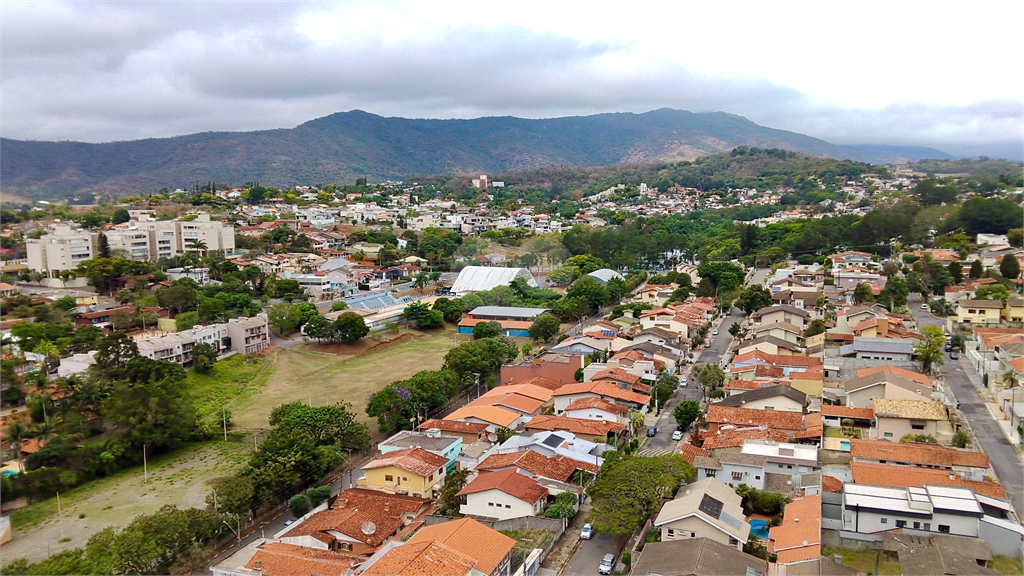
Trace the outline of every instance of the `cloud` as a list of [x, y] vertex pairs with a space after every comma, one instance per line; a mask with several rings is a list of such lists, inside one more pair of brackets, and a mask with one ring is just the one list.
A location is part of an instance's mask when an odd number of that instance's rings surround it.
[[814, 96], [765, 78], [733, 71], [696, 72], [668, 54], [653, 52], [638, 41], [618, 39], [582, 40], [561, 32], [508, 24], [480, 25], [466, 18], [442, 25], [390, 5], [352, 8], [339, 13], [334, 5], [315, 3], [256, 3], [213, 2], [189, 4], [186, 11], [178, 3], [106, 4], [17, 3], [6, 5], [2, 22], [3, 124], [6, 138], [99, 141], [169, 136], [211, 130], [246, 130], [292, 127], [313, 118], [357, 108], [384, 115], [441, 118], [511, 115], [536, 118], [618, 111], [641, 112], [662, 107], [737, 113], [763, 125], [800, 132], [838, 143], [891, 143], [979, 149], [1019, 138], [1024, 119], [1020, 103], [994, 97], [959, 106], [909, 101], [861, 109]]

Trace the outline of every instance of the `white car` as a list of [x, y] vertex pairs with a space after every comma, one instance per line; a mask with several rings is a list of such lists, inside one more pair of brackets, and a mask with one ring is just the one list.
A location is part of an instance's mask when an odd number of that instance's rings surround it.
[[716, 329], [712, 331], [712, 335], [715, 336], [717, 336], [719, 334], [719, 330]]
[[686, 378], [681, 378], [679, 382], [680, 387], [686, 387], [688, 384], [688, 379]]
[[586, 523], [582, 529], [580, 537], [583, 540], [588, 540], [592, 539], [593, 535], [593, 529], [591, 523]]
[[928, 310], [929, 308], [928, 304], [925, 303], [921, 305], [921, 309], [924, 310]]
[[673, 441], [678, 441], [682, 439], [682, 431], [678, 430], [676, 430], [672, 433], [671, 437]]

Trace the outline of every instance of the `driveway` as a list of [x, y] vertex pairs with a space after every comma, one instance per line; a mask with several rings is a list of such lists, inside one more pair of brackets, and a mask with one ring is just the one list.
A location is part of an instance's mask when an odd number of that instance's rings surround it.
[[605, 534], [597, 534], [590, 540], [581, 540], [574, 556], [568, 565], [561, 574], [576, 575], [594, 575], [598, 573], [598, 567], [604, 555], [610, 553], [615, 554], [618, 561], [618, 555], [627, 542], [628, 537], [615, 537]]
[[[1024, 510], [1024, 466], [1018, 453], [1004, 434], [985, 405], [980, 386], [982, 379], [970, 364], [962, 359], [959, 362], [949, 359], [947, 355], [939, 369], [944, 378], [950, 392], [960, 404], [960, 408], [965, 420], [969, 422], [980, 445], [989, 458], [991, 464], [1019, 516]], [[908, 304], [919, 327], [928, 326], [942, 326], [943, 321], [920, 308], [922, 301], [916, 293], [908, 296]]]

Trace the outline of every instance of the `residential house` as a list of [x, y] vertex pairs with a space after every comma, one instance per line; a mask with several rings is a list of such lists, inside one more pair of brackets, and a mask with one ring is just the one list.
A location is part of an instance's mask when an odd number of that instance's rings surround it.
[[741, 497], [731, 488], [716, 478], [708, 478], [680, 488], [676, 498], [664, 504], [653, 525], [661, 530], [661, 542], [684, 539], [706, 538], [741, 551], [747, 540], [751, 526], [745, 520], [741, 504]]
[[952, 434], [947, 408], [941, 403], [925, 400], [908, 400], [881, 398], [873, 398], [872, 405], [875, 416], [875, 425], [871, 432], [872, 437], [876, 439], [890, 439], [895, 442], [900, 440], [904, 435], [927, 435], [938, 439], [942, 435]]
[[929, 468], [900, 466], [892, 464], [881, 464], [865, 462], [850, 462], [851, 475], [854, 483], [878, 486], [899, 487], [915, 486], [922, 487], [929, 484], [951, 486], [959, 486], [971, 488], [978, 494], [994, 498], [1003, 499], [1008, 498], [1002, 486], [995, 482], [980, 480], [966, 480], [956, 472], [948, 470]]
[[424, 576], [428, 574], [442, 576], [510, 576], [515, 547], [517, 541], [470, 518], [464, 518], [423, 527], [404, 543], [389, 550], [378, 558], [373, 558], [363, 566], [361, 576]]
[[832, 262], [832, 266], [833, 270], [842, 270], [851, 267], [859, 267], [869, 265], [873, 260], [873, 255], [865, 252], [851, 251], [846, 251], [829, 256], [829, 258]]
[[475, 423], [443, 419], [431, 419], [424, 422], [417, 427], [422, 432], [431, 432], [436, 430], [441, 434], [445, 436], [458, 437], [462, 439], [462, 445], [467, 446], [476, 442], [484, 438], [487, 431], [487, 424], [483, 423]]
[[522, 433], [508, 439], [496, 448], [497, 454], [527, 450], [531, 450], [546, 456], [553, 456], [560, 455], [577, 460], [602, 464], [603, 460], [598, 456], [607, 448], [607, 444], [600, 444], [566, 431], [540, 431]]
[[697, 471], [697, 480], [703, 480], [709, 478], [716, 478], [732, 487], [743, 484], [762, 491], [765, 485], [767, 459], [763, 456], [731, 452], [725, 452], [716, 457], [697, 456], [693, 463]]
[[914, 354], [914, 341], [908, 339], [878, 338], [855, 337], [852, 344], [840, 346], [840, 355], [862, 359], [889, 362], [910, 362]]
[[841, 383], [846, 395], [846, 406], [853, 408], [871, 408], [873, 399], [884, 398], [899, 400], [930, 400], [933, 389], [930, 385], [926, 386], [916, 381], [888, 372], [879, 371]]
[[844, 530], [861, 534], [879, 534], [900, 528], [927, 533], [937, 533], [979, 538], [987, 542], [994, 554], [1018, 554], [1024, 541], [1024, 526], [1020, 525], [1008, 501], [978, 495], [970, 488], [935, 485], [895, 488], [846, 483], [843, 489], [842, 512]]
[[997, 300], [963, 300], [958, 303], [957, 314], [957, 322], [964, 324], [979, 325], [996, 325], [1000, 323], [1003, 310], [1003, 303]]
[[931, 388], [932, 386], [931, 382], [927, 376], [918, 372], [897, 367], [890, 365], [880, 365], [857, 370], [857, 377], [860, 378], [878, 372], [886, 372], [917, 382], [923, 386]]
[[519, 473], [514, 467], [506, 470], [480, 473], [458, 493], [462, 500], [459, 513], [470, 516], [491, 518], [502, 520], [527, 516], [535, 516], [543, 510], [548, 492], [546, 488], [530, 477]]
[[368, 488], [398, 494], [406, 494], [432, 499], [434, 490], [442, 484], [448, 460], [444, 457], [420, 448], [408, 448], [391, 452], [382, 455], [363, 466], [365, 473], [365, 484]]
[[688, 540], [675, 540], [649, 543], [645, 544], [641, 553], [633, 559], [631, 573], [637, 576], [659, 574], [665, 576], [713, 576], [730, 575], [763, 576], [768, 573], [766, 561], [709, 538], [702, 537]]
[[750, 316], [751, 321], [756, 325], [765, 325], [783, 322], [796, 326], [801, 330], [805, 330], [807, 326], [812, 320], [812, 313], [804, 309], [786, 305], [779, 305], [759, 309]]
[[812, 493], [817, 491], [817, 487], [808, 487], [804, 481], [809, 476], [820, 472], [821, 468], [818, 459], [818, 451], [816, 446], [758, 439], [745, 439], [742, 445], [741, 454], [760, 457], [764, 458], [765, 485], [769, 491], [781, 492], [785, 489], [771, 486], [773, 478], [778, 481], [774, 484], [797, 488], [803, 488], [805, 493]]
[[646, 413], [648, 405], [652, 399], [649, 395], [622, 388], [609, 381], [599, 381], [595, 382], [583, 382], [571, 384], [566, 384], [553, 393], [554, 411], [555, 415], [561, 415], [573, 401], [587, 397], [601, 398], [620, 405]]
[[515, 384], [537, 377], [563, 384], [574, 383], [576, 371], [583, 368], [585, 359], [583, 355], [546, 353], [538, 357], [524, 360], [515, 365], [502, 365], [500, 380], [502, 384]]
[[708, 424], [708, 434], [714, 434], [721, 430], [752, 428], [757, 428], [763, 425], [770, 429], [774, 429], [786, 432], [798, 432], [803, 426], [803, 414], [799, 412], [792, 412], [772, 410], [763, 410], [724, 406], [713, 404], [708, 407], [705, 419]]
[[524, 424], [524, 429], [528, 431], [565, 431], [583, 437], [600, 437], [612, 441], [616, 440], [628, 430], [625, 425], [614, 422], [590, 420], [549, 415], [537, 415]]
[[288, 576], [318, 574], [345, 574], [364, 562], [366, 558], [361, 556], [288, 544], [266, 538], [257, 538], [250, 543], [218, 564], [210, 567], [213, 576]]
[[1019, 323], [1024, 322], [1024, 299], [1020, 298], [1008, 298], [1004, 303], [1004, 307], [1001, 313], [1001, 321], [1005, 323]]
[[988, 544], [979, 538], [934, 534], [926, 536], [901, 531], [882, 534], [882, 550], [890, 557], [895, 554], [899, 562], [901, 573], [906, 576], [932, 576], [938, 574], [970, 574], [995, 576], [1001, 573], [988, 567], [992, 557]]
[[742, 393], [728, 396], [713, 405], [722, 406], [737, 407], [760, 410], [777, 410], [789, 412], [804, 412], [807, 402], [807, 395], [799, 390], [786, 385], [778, 385], [746, 391]]
[[421, 448], [447, 459], [446, 474], [449, 474], [456, 470], [456, 460], [462, 448], [462, 440], [461, 436], [443, 435], [439, 432], [424, 432], [400, 431], [389, 438], [378, 444], [378, 449], [383, 455], [394, 451], [412, 448]]
[[768, 551], [777, 556], [776, 560], [777, 564], [790, 565], [817, 562], [821, 556], [821, 536], [822, 496], [818, 494], [795, 499], [784, 507], [782, 524], [770, 528]]
[[329, 508], [305, 516], [283, 530], [278, 536], [280, 542], [308, 548], [368, 556], [415, 518], [431, 508], [431, 499], [394, 495], [376, 491], [356, 488], [342, 491]]
[[627, 406], [616, 404], [600, 397], [587, 397], [574, 400], [565, 408], [564, 413], [567, 417], [575, 418], [617, 422], [629, 425], [629, 414], [630, 410]]
[[970, 480], [983, 480], [985, 475], [989, 474], [990, 466], [988, 457], [982, 452], [958, 449], [944, 446], [914, 443], [899, 443], [894, 441], [850, 439], [850, 454], [854, 462], [863, 462], [951, 470]]
[[523, 474], [535, 476], [561, 482], [570, 482], [574, 473], [580, 470], [593, 474], [597, 473], [604, 460], [598, 457], [591, 457], [589, 462], [557, 454], [550, 456], [546, 456], [535, 450], [526, 449], [513, 452], [509, 452], [490, 455], [478, 464], [475, 469], [481, 472], [489, 472], [513, 469]]
[[870, 428], [874, 423], [874, 413], [872, 408], [859, 408], [827, 404], [821, 405], [821, 414], [825, 425], [836, 427], [844, 426], [843, 421], [849, 420], [852, 426], [862, 428]]
[[466, 405], [451, 413], [446, 418], [450, 420], [460, 420], [466, 422], [487, 424], [487, 432], [494, 432], [500, 428], [515, 429], [527, 418], [520, 412], [497, 406], [486, 404], [479, 404], [475, 405]]
[[753, 339], [768, 336], [793, 344], [799, 347], [803, 347], [805, 342], [802, 328], [787, 322], [773, 322], [775, 323], [756, 325], [751, 327], [748, 332], [749, 337]]

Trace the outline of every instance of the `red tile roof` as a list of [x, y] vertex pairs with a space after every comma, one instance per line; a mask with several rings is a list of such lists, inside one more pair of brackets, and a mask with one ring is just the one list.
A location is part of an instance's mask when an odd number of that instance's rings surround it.
[[708, 450], [742, 446], [745, 440], [749, 439], [766, 440], [770, 440], [778, 442], [788, 442], [790, 439], [788, 434], [784, 431], [772, 429], [765, 430], [755, 429], [750, 429], [746, 430], [728, 430], [716, 434], [704, 431], [701, 435], [703, 439], [703, 448]]
[[619, 368], [608, 368], [598, 372], [591, 377], [591, 381], [599, 381], [605, 379], [609, 379], [634, 384], [640, 382], [640, 377]]
[[501, 471], [485, 472], [480, 474], [464, 488], [460, 491], [459, 495], [467, 495], [496, 489], [525, 502], [532, 504], [547, 496], [548, 490], [533, 479], [520, 473], [514, 468]]
[[[316, 513], [303, 521], [294, 525], [282, 538], [310, 536], [329, 544], [337, 540], [329, 531], [336, 531], [373, 547], [378, 546], [390, 537], [404, 525], [402, 515], [409, 513], [417, 514], [432, 503], [429, 499], [388, 495], [384, 493], [370, 490], [355, 489], [342, 491], [333, 508]], [[371, 535], [364, 531], [367, 522], [372, 522], [376, 529]]]
[[821, 416], [833, 416], [843, 418], [851, 418], [870, 419], [874, 417], [874, 411], [870, 408], [855, 408], [844, 406], [822, 404], [821, 409]]
[[795, 499], [785, 506], [782, 523], [770, 529], [770, 539], [768, 551], [777, 554], [777, 562], [781, 564], [800, 562], [819, 558], [821, 553], [821, 510], [822, 499], [820, 494]]
[[573, 400], [565, 409], [566, 412], [574, 410], [580, 410], [593, 408], [602, 410], [617, 415], [622, 415], [629, 412], [629, 408], [625, 406], [615, 404], [609, 401], [599, 397], [585, 397]]
[[[492, 573], [512, 550], [515, 545], [515, 540], [472, 519], [466, 518], [425, 527], [408, 540], [407, 545], [427, 541], [437, 541], [476, 559], [478, 563], [475, 568], [486, 574]], [[436, 576], [451, 576], [442, 572]], [[433, 576], [433, 572], [418, 576]]]
[[434, 429], [445, 431], [479, 435], [487, 429], [487, 424], [481, 423], [476, 423], [451, 420], [430, 419], [419, 425], [418, 430], [423, 431]]
[[388, 452], [365, 465], [363, 469], [374, 469], [392, 466], [417, 474], [422, 477], [427, 477], [446, 465], [449, 459], [435, 454], [421, 448], [410, 448]]
[[793, 431], [800, 430], [803, 426], [803, 414], [798, 412], [788, 412], [772, 410], [762, 410], [712, 405], [707, 410], [706, 418], [708, 422], [724, 425], [735, 425], [740, 427], [766, 425], [770, 428]]
[[989, 466], [989, 459], [984, 453], [963, 450], [935, 445], [914, 443], [897, 443], [881, 440], [866, 440], [850, 439], [851, 453], [852, 458], [864, 458], [934, 466], [951, 467], [955, 465], [985, 468]]
[[490, 455], [476, 466], [477, 471], [488, 471], [499, 470], [511, 467], [519, 468], [541, 477], [564, 482], [569, 480], [578, 468], [595, 474], [598, 470], [596, 464], [560, 455], [549, 457], [532, 450], [523, 450], [515, 452]]
[[842, 491], [843, 483], [837, 478], [827, 475], [822, 475], [821, 479], [822, 483], [822, 490], [825, 492], [830, 492], [837, 493]]
[[696, 457], [710, 457], [712, 453], [708, 450], [689, 443], [685, 443], [679, 451], [679, 455], [692, 464]]
[[276, 542], [268, 542], [263, 544], [246, 565], [248, 569], [255, 570], [258, 564], [261, 573], [267, 576], [289, 576], [319, 574], [344, 574], [354, 565], [364, 562], [367, 558], [358, 556]]
[[861, 462], [851, 462], [850, 467], [854, 483], [893, 487], [922, 487], [926, 484], [969, 487], [979, 494], [1002, 499], [1006, 498], [1005, 490], [998, 484], [993, 482], [964, 480], [960, 475], [948, 470], [889, 464], [881, 464]]
[[650, 396], [631, 391], [620, 388], [608, 381], [600, 381], [596, 382], [587, 382], [568, 384], [564, 385], [553, 393], [554, 397], [574, 394], [591, 393], [601, 396], [641, 405], [647, 405], [650, 401]]
[[[437, 541], [432, 540], [414, 543], [410, 542], [390, 550], [362, 573], [366, 576], [462, 576], [470, 573], [478, 563], [476, 559]], [[294, 574], [290, 576], [305, 576]]]
[[513, 424], [521, 416], [518, 413], [498, 406], [476, 404], [478, 405], [467, 405], [448, 415], [448, 418], [453, 420], [473, 418], [498, 426], [507, 427]]
[[881, 366], [859, 369], [857, 373], [858, 378], [879, 372], [886, 372], [894, 375], [903, 377], [919, 383], [925, 386], [931, 387], [932, 383], [926, 375], [916, 372], [888, 365], [881, 365]]
[[563, 383], [554, 380], [543, 376], [534, 377], [518, 381], [517, 384], [538, 386], [552, 391], [556, 391], [563, 386]]
[[615, 422], [582, 419], [563, 416], [545, 415], [534, 416], [524, 427], [528, 430], [562, 430], [585, 436], [605, 436], [609, 433], [620, 434], [626, 429], [625, 425]]

